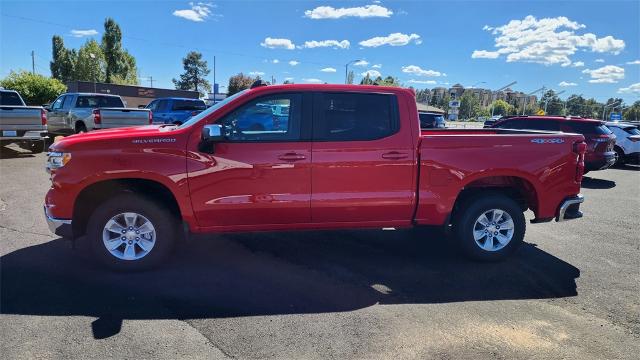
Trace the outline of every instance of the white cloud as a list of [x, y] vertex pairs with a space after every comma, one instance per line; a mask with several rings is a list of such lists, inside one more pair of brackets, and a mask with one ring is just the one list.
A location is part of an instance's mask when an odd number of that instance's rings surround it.
[[581, 61], [577, 61], [575, 62], [570, 66], [575, 67], [584, 67], [585, 63]]
[[364, 77], [368, 75], [370, 76], [368, 77], [374, 78], [381, 77], [381, 73], [379, 71], [371, 69], [372, 70], [368, 70], [360, 74], [360, 75]]
[[265, 75], [265, 73], [260, 71], [253, 71], [249, 72], [249, 75], [252, 76], [261, 76]]
[[295, 60], [292, 60], [287, 63], [292, 66], [296, 66], [296, 65], [300, 64], [300, 62]]
[[627, 62], [625, 63], [628, 65], [640, 65], [640, 59], [638, 60]]
[[479, 58], [494, 59], [498, 58], [500, 54], [496, 51], [495, 52], [483, 50], [474, 50], [471, 56], [471, 58]]
[[302, 79], [304, 82], [311, 83], [322, 83], [324, 82], [320, 79], [314, 78], [304, 78]]
[[379, 69], [382, 67], [382, 64], [376, 64], [372, 65], [372, 68]]
[[367, 5], [362, 7], [340, 8], [336, 8], [329, 6], [320, 6], [313, 9], [305, 11], [305, 17], [313, 19], [336, 19], [348, 17], [368, 18], [373, 17], [390, 17], [394, 12], [380, 5]]
[[591, 77], [590, 83], [616, 83], [620, 80], [624, 79], [625, 75], [625, 70], [620, 67], [612, 65], [606, 65], [606, 66], [593, 70], [587, 69], [583, 70], [582, 73], [589, 74]]
[[350, 42], [347, 40], [337, 41], [339, 40], [327, 40], [317, 41], [314, 40], [310, 41], [306, 41], [302, 47], [305, 48], [331, 47], [335, 48], [348, 49], [350, 46]]
[[274, 59], [270, 61], [272, 62], [270, 63], [277, 64], [280, 62], [279, 59]]
[[211, 3], [207, 3], [197, 2], [199, 3], [190, 2], [189, 4], [191, 8], [190, 9], [176, 10], [173, 13], [174, 16], [180, 17], [191, 21], [198, 22], [203, 22], [212, 15], [212, 10], [215, 6]]
[[[619, 54], [625, 47], [624, 41], [610, 36], [599, 38], [593, 33], [576, 34], [576, 31], [586, 28], [585, 25], [572, 21], [565, 17], [547, 18], [538, 19], [530, 15], [521, 20], [512, 20], [505, 25], [494, 28], [491, 33], [495, 35], [495, 43], [496, 51], [476, 50], [471, 56], [477, 58], [496, 58], [500, 56], [506, 56], [506, 62], [527, 62], [548, 65], [559, 64], [565, 66], [571, 65], [572, 61], [570, 57], [580, 50], [602, 53]], [[483, 30], [488, 30], [492, 27], [486, 26]]]
[[413, 41], [416, 44], [421, 44], [422, 42], [419, 35], [413, 33], [409, 35], [401, 33], [392, 33], [387, 36], [383, 36], [375, 37], [359, 42], [360, 45], [364, 47], [377, 47], [385, 45], [396, 46], [403, 46], [407, 45]]
[[625, 94], [625, 93], [636, 94], [640, 94], [640, 83], [634, 83], [627, 87], [622, 88], [618, 89], [618, 93]]
[[361, 66], [363, 67], [369, 65], [369, 64], [370, 63], [365, 60], [360, 60], [356, 62], [352, 65], [357, 66]]
[[493, 31], [494, 29], [495, 28], [488, 25], [484, 25], [482, 29], [482, 30], [487, 31]]
[[604, 63], [605, 61], [604, 59], [598, 58], [600, 59], [596, 59], [595, 62], [598, 63]]
[[291, 50], [295, 49], [295, 45], [294, 44], [291, 40], [284, 38], [275, 38], [267, 37], [263, 42], [259, 44], [263, 47], [264, 47], [272, 49], [284, 49]]
[[431, 70], [425, 70], [415, 65], [411, 65], [407, 66], [403, 66], [402, 68], [402, 72], [419, 76], [435, 77], [446, 76], [446, 74], [437, 71]]
[[337, 71], [336, 69], [331, 67], [326, 67], [328, 68], [324, 68], [319, 71], [323, 72], [334, 73]]
[[92, 29], [83, 30], [79, 30], [73, 29], [75, 30], [71, 30], [71, 34], [73, 37], [77, 37], [79, 38], [87, 36], [93, 36], [98, 35], [98, 32], [96, 30]]
[[418, 84], [424, 84], [433, 85], [437, 83], [435, 80], [418, 80], [412, 79], [408, 81], [409, 83]]
[[567, 87], [576, 86], [579, 84], [572, 82], [562, 81], [557, 85], [561, 87]]

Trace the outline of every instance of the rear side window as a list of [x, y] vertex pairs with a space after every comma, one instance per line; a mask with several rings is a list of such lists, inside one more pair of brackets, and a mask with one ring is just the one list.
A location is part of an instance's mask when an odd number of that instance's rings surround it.
[[435, 114], [423, 113], [419, 113], [420, 125], [422, 129], [429, 128], [441, 128], [445, 127], [445, 120], [443, 115]]
[[333, 93], [323, 93], [316, 96], [313, 132], [315, 141], [361, 141], [378, 139], [389, 136], [397, 132], [399, 128], [397, 112], [397, 101], [395, 96], [386, 94]]
[[582, 122], [574, 121], [569, 121], [566, 125], [567, 129], [563, 129], [563, 131], [568, 132], [573, 132], [581, 134], [598, 135], [609, 135], [613, 133], [609, 130], [604, 124], [598, 122], [594, 122], [580, 121]]
[[175, 110], [192, 110], [190, 111], [199, 110], [197, 111], [205, 110], [206, 108], [204, 101], [200, 100], [174, 100], [172, 109]]
[[521, 119], [514, 119], [512, 120], [507, 120], [497, 123], [495, 127], [499, 128], [508, 129], [526, 129], [526, 121]]
[[549, 120], [536, 119], [533, 119], [525, 121], [526, 129], [534, 130], [553, 131], [559, 131], [560, 129], [559, 125], [557, 121]]
[[124, 107], [121, 99], [117, 97], [109, 96], [81, 96], [83, 95], [77, 97], [76, 106], [78, 108], [89, 108], [112, 107]]
[[22, 100], [16, 92], [7, 91], [7, 92], [3, 91], [1, 92], [0, 93], [0, 105], [13, 106], [22, 106], [23, 104]]

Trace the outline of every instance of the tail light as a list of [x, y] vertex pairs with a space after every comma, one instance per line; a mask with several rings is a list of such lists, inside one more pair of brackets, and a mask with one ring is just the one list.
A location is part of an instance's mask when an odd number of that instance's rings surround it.
[[577, 142], [573, 144], [573, 151], [577, 156], [577, 161], [575, 179], [576, 182], [581, 182], [584, 172], [585, 167], [584, 160], [584, 155], [588, 145], [584, 142]]
[[41, 123], [43, 126], [47, 125], [47, 118], [46, 111], [43, 109], [41, 109]]
[[153, 122], [153, 112], [150, 110], [148, 114], [149, 124], [152, 124]]
[[101, 114], [99, 109], [94, 109], [93, 112], [94, 122], [96, 125], [100, 125], [101, 123]]

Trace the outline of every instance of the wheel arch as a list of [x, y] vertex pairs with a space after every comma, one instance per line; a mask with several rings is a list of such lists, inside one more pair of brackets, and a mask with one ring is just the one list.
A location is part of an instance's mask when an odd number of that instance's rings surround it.
[[74, 202], [72, 222], [74, 237], [84, 235], [90, 217], [95, 209], [102, 203], [108, 199], [120, 193], [129, 192], [139, 194], [164, 204], [171, 214], [181, 221], [183, 212], [173, 192], [165, 185], [160, 182], [151, 179], [141, 178], [117, 178], [94, 182], [86, 186], [79, 192]]

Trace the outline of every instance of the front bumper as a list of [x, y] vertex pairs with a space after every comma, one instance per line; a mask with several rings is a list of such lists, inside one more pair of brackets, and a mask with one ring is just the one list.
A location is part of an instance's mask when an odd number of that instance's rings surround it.
[[558, 210], [556, 218], [557, 222], [574, 219], [581, 218], [584, 214], [579, 210], [580, 204], [584, 202], [584, 196], [580, 194], [577, 195], [567, 198], [563, 201]]
[[46, 205], [44, 209], [46, 219], [47, 219], [48, 226], [51, 232], [55, 234], [64, 238], [73, 238], [72, 224], [72, 220], [66, 219], [60, 219], [50, 216], [47, 210]]

